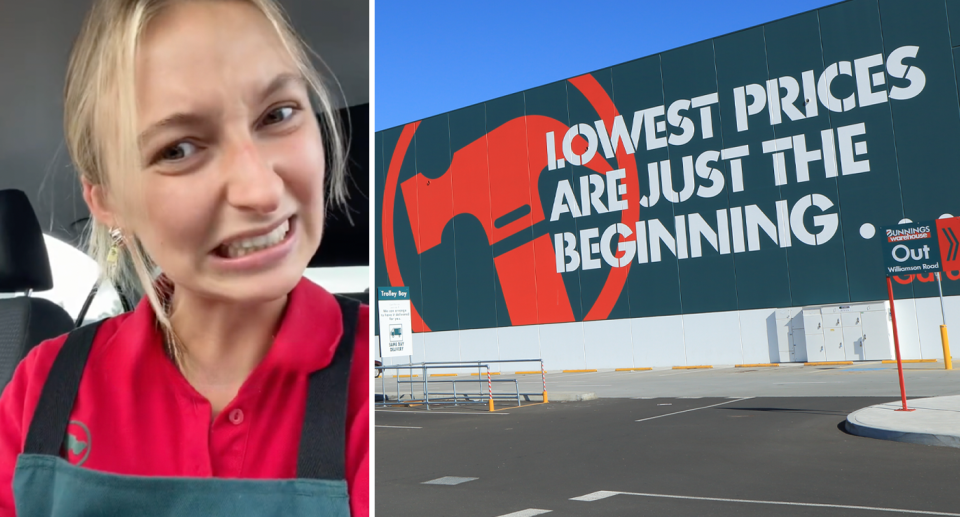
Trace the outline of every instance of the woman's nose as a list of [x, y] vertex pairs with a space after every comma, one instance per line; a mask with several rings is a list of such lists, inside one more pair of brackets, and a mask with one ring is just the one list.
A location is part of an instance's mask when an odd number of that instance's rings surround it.
[[265, 214], [274, 212], [279, 209], [284, 189], [284, 183], [270, 162], [251, 140], [232, 145], [227, 151], [224, 163], [227, 186], [227, 201], [236, 208]]

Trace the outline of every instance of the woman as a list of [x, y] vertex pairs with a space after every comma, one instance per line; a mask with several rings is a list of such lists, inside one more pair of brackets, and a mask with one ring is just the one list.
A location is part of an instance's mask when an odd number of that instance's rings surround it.
[[128, 289], [136, 285], [145, 295], [135, 310], [38, 345], [21, 364], [0, 400], [0, 515], [42, 516], [105, 515], [367, 515], [369, 485], [368, 308], [337, 298], [301, 277], [322, 236], [325, 202], [342, 202], [344, 165], [342, 144], [329, 99], [300, 42], [271, 0], [96, 0], [72, 53], [65, 89], [65, 135], [94, 221], [90, 250], [109, 279]]

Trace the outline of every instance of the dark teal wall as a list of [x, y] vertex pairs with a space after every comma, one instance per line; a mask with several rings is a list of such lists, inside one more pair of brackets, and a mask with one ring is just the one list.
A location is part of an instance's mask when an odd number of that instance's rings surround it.
[[[905, 218], [919, 221], [960, 214], [960, 111], [956, 71], [960, 66], [960, 1], [852, 0], [476, 105], [376, 134], [376, 285], [390, 285], [388, 262], [411, 289], [414, 305], [429, 330], [455, 330], [602, 318], [613, 319], [875, 300], [886, 298], [879, 237], [865, 238], [860, 231], [867, 223], [877, 229]], [[691, 240], [691, 221], [702, 218], [714, 233], [729, 225], [728, 251], [700, 239], [701, 256], [693, 258], [691, 242], [686, 242], [686, 257], [678, 258], [662, 245], [660, 262], [632, 260], [627, 274], [601, 259], [597, 268], [580, 266], [557, 274], [554, 243], [566, 233], [577, 238], [580, 259], [583, 236], [624, 222], [635, 233], [637, 221], [657, 220], [674, 238], [680, 222]], [[630, 132], [636, 112], [660, 106], [667, 112], [675, 101], [717, 94], [707, 113], [692, 105], [657, 118], [640, 132], [637, 152], [606, 159], [601, 144], [592, 163], [546, 167], [547, 130], [555, 132], [556, 157], [563, 158], [562, 143], [567, 127], [603, 121], [609, 134], [614, 107]], [[581, 205], [581, 180], [627, 166], [630, 209], [574, 218], [569, 212], [551, 222], [558, 187], [569, 183], [577, 205]], [[790, 96], [791, 77], [800, 88], [792, 107], [781, 108], [779, 124], [771, 120], [769, 97], [762, 111], [747, 117], [748, 129], [740, 128], [735, 90], [783, 78], [778, 101]], [[683, 200], [670, 203], [664, 191], [653, 206], [638, 208], [640, 196], [650, 196], [648, 165], [669, 162], [669, 179]], [[805, 89], [803, 73], [812, 70], [814, 82], [835, 66], [840, 73], [828, 89], [836, 99], [854, 98], [850, 109], [829, 110], [824, 96]], [[808, 162], [808, 181], [800, 181], [795, 148], [801, 136], [808, 152], [823, 151], [823, 134], [832, 135], [837, 174], [824, 158]], [[744, 250], [735, 249], [737, 216], [758, 211], [773, 224], [777, 242], [761, 227], [753, 240], [744, 228]], [[929, 277], [902, 277], [894, 284], [897, 298], [936, 296], [938, 288]], [[708, 160], [698, 169], [697, 158], [747, 145], [750, 155], [741, 158], [742, 188], [735, 188], [735, 164], [731, 159]], [[851, 138], [854, 161], [869, 160], [869, 172], [853, 173], [839, 134], [862, 125], [864, 132]], [[395, 248], [384, 254], [384, 196], [393, 198], [392, 230]], [[824, 242], [803, 243], [805, 232], [816, 233], [832, 217], [837, 231]], [[764, 142], [780, 141], [785, 169], [778, 175], [772, 153], [764, 153]], [[661, 121], [667, 124], [653, 136], [668, 138], [669, 145], [647, 149], [647, 131]], [[945, 295], [960, 294], [960, 273], [950, 272], [943, 285]], [[831, 204], [824, 212], [815, 206], [791, 218], [793, 208], [809, 199]], [[917, 84], [922, 75], [924, 88], [904, 99], [884, 98]], [[687, 200], [685, 163], [693, 165], [695, 188]], [[403, 156], [397, 155], [397, 144], [405, 130], [411, 139]], [[395, 163], [394, 192], [387, 192], [390, 164]], [[911, 46], [919, 47], [915, 57], [895, 58]], [[584, 150], [586, 139], [574, 139], [574, 155]], [[530, 285], [529, 297], [510, 288]], [[778, 203], [787, 207], [786, 218], [778, 219]], [[782, 225], [792, 228], [785, 246]], [[723, 189], [711, 188], [722, 177]], [[868, 63], [877, 54], [883, 63]]]

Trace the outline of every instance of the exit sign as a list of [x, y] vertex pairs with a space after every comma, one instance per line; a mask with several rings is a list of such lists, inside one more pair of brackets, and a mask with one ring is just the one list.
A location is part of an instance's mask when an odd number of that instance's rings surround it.
[[883, 239], [884, 265], [886, 276], [917, 274], [923, 274], [942, 271], [942, 264], [937, 224], [934, 220], [929, 222], [910, 223], [880, 228]]

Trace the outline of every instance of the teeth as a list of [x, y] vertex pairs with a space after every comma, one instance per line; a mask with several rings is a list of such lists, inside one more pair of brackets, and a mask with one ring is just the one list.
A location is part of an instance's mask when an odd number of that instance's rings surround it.
[[227, 258], [237, 258], [274, 246], [282, 241], [286, 236], [289, 230], [289, 220], [287, 220], [269, 234], [257, 237], [235, 241], [221, 247], [221, 249]]

